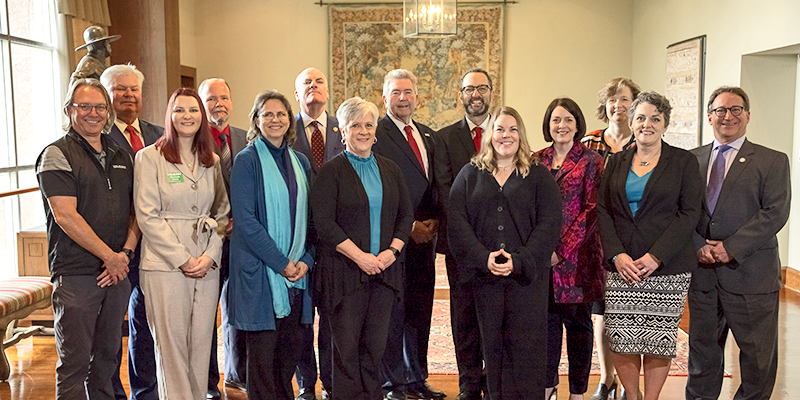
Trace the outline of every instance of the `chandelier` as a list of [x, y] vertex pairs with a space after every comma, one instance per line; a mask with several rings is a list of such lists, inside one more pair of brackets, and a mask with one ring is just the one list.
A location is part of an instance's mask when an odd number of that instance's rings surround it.
[[403, 0], [403, 11], [404, 19], [403, 23], [404, 37], [429, 37], [452, 36], [457, 34], [457, 0]]

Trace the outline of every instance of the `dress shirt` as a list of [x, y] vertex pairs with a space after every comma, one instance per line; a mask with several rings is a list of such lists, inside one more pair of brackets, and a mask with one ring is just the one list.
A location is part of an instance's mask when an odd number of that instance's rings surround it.
[[[742, 145], [745, 140], [745, 135], [727, 145], [731, 148], [724, 153], [725, 163], [725, 176], [726, 176], [737, 155]], [[707, 175], [707, 184], [710, 177], [712, 169], [712, 165], [717, 156], [719, 147], [722, 144], [715, 139], [713, 142], [711, 156], [709, 160], [709, 165]]]
[[314, 132], [314, 126], [312, 126], [310, 122], [317, 121], [319, 129], [322, 134], [323, 144], [326, 144], [326, 125], [328, 116], [327, 111], [323, 111], [317, 119], [314, 119], [301, 110], [300, 113], [309, 144], [311, 144], [312, 136]]
[[[115, 124], [122, 133], [128, 142], [129, 146], [131, 143], [130, 134], [126, 130], [128, 124], [116, 118]], [[131, 125], [140, 139], [142, 144], [146, 147], [147, 146], [142, 135], [138, 118], [137, 117]]]
[[[425, 143], [412, 119], [410, 124], [408, 124], [412, 129], [413, 134], [420, 151], [422, 158], [424, 166], [424, 170], [431, 176], [429, 166], [428, 154], [426, 150]], [[405, 127], [407, 124], [396, 118], [390, 113], [387, 113], [392, 121], [394, 122], [403, 136], [408, 140], [407, 136], [405, 132]]]
[[[214, 138], [217, 148], [221, 149], [221, 143], [220, 134], [225, 133], [226, 135], [228, 147], [231, 150], [231, 141], [229, 129], [229, 125], [226, 125], [224, 129], [220, 131], [215, 128], [216, 127], [211, 126], [212, 134]], [[235, 155], [231, 152], [233, 158]], [[232, 157], [231, 163], [233, 159]]]
[[482, 128], [482, 135], [491, 134], [490, 126], [491, 126], [492, 115], [487, 113], [487, 116], [481, 124], [477, 125], [468, 118], [466, 118], [470, 131], [471, 136], [474, 140], [475, 136], [475, 132], [474, 130], [477, 126]]

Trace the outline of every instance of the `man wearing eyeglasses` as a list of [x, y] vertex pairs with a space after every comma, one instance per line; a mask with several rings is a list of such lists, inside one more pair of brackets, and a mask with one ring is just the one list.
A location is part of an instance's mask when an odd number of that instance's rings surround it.
[[138, 230], [133, 212], [132, 194], [133, 184], [133, 158], [104, 133], [115, 120], [110, 98], [99, 81], [92, 79], [76, 79], [70, 86], [63, 112], [71, 119], [68, 131], [64, 136], [46, 147], [36, 160], [36, 174], [43, 197], [47, 223], [48, 259], [53, 285], [52, 298], [56, 346], [59, 358], [56, 368], [56, 399], [113, 399], [112, 376], [116, 368], [116, 357], [121, 345], [121, 327], [130, 293], [130, 283], [127, 277], [129, 260], [138, 241]]
[[450, 291], [452, 329], [459, 375], [459, 385], [460, 393], [455, 400], [480, 400], [482, 388], [483, 360], [473, 292], [466, 276], [459, 275], [455, 260], [450, 252], [446, 235], [446, 219], [450, 188], [458, 173], [480, 149], [482, 137], [486, 135], [491, 136], [491, 116], [489, 112], [492, 94], [492, 81], [487, 71], [478, 68], [474, 68], [467, 71], [462, 78], [460, 88], [459, 97], [467, 114], [463, 119], [439, 131], [435, 136], [435, 177], [442, 217], [436, 251], [445, 255]]
[[699, 264], [693, 275], [688, 297], [690, 310], [689, 355], [689, 376], [686, 389], [686, 399], [717, 399], [720, 393], [724, 369], [724, 351], [728, 332], [732, 332], [740, 351], [741, 383], [733, 399], [769, 399], [776, 379], [778, 351], [778, 313], [781, 282], [777, 234], [787, 221], [790, 207], [790, 174], [788, 157], [783, 153], [749, 142], [745, 136], [750, 116], [748, 95], [740, 87], [721, 87], [710, 95], [708, 109], [708, 120], [714, 131], [714, 143], [693, 150], [699, 161], [701, 174], [707, 181], [704, 209], [696, 231], [695, 239]]
[[[145, 76], [132, 64], [122, 64], [109, 67], [101, 75], [100, 80], [110, 97], [116, 117], [108, 133], [117, 145], [133, 157], [139, 150], [156, 142], [164, 134], [164, 128], [139, 119], [139, 115], [142, 107], [142, 88]], [[147, 321], [143, 294], [139, 284], [139, 258], [140, 250], [137, 242], [129, 264], [129, 276], [132, 288], [128, 305], [128, 375], [131, 400], [158, 400], [154, 345]], [[116, 400], [123, 400], [127, 398], [119, 376], [122, 351], [121, 348], [117, 358], [117, 367], [112, 379]]]

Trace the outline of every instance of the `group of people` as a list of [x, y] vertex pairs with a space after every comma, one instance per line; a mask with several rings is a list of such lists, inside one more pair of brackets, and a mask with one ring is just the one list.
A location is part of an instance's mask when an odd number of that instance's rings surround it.
[[[242, 390], [252, 399], [294, 399], [293, 375], [299, 389], [297, 399], [314, 399], [318, 375], [324, 399], [442, 399], [446, 395], [428, 385], [427, 356], [433, 303], [436, 253], [444, 253], [450, 287], [451, 317], [461, 400], [556, 398], [563, 332], [566, 328], [570, 400], [582, 399], [587, 390], [594, 338], [604, 367], [594, 400], [605, 400], [621, 386], [627, 399], [657, 399], [666, 380], [687, 293], [691, 310], [688, 399], [716, 398], [720, 393], [725, 339], [730, 329], [740, 347], [742, 380], [737, 399], [769, 398], [776, 374], [779, 271], [776, 234], [789, 217], [789, 158], [745, 139], [750, 104], [745, 91], [725, 86], [710, 94], [707, 116], [716, 140], [691, 152], [668, 145], [662, 138], [670, 123], [671, 103], [657, 92], [642, 92], [629, 78], [614, 79], [599, 92], [597, 115], [609, 128], [589, 133], [581, 108], [570, 98], [553, 99], [544, 114], [541, 133], [551, 146], [532, 152], [521, 113], [507, 105], [491, 111], [493, 81], [484, 69], [469, 69], [460, 80], [459, 97], [467, 116], [437, 132], [414, 120], [418, 80], [410, 70], [391, 70], [383, 80], [384, 117], [375, 104], [357, 97], [345, 100], [332, 117], [325, 109], [328, 99], [327, 77], [315, 67], [300, 72], [295, 83], [296, 115], [285, 95], [270, 89], [255, 96], [247, 132], [227, 124], [233, 107], [229, 85], [218, 77], [172, 93], [162, 128], [138, 119], [144, 75], [130, 64], [107, 68], [100, 79], [75, 79], [63, 108], [69, 120], [66, 135], [45, 148], [35, 164], [46, 211], [58, 354], [57, 399], [125, 399], [119, 376], [122, 319], [129, 314], [128, 369], [132, 399], [219, 399], [215, 325], [217, 305], [221, 301], [226, 387]], [[315, 355], [313, 320], [319, 314], [318, 363]], [[639, 391], [640, 369], [644, 369], [644, 394]]]

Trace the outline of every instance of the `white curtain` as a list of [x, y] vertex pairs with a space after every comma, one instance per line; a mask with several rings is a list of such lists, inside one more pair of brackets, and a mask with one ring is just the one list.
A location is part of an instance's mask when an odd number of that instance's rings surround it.
[[58, 13], [82, 19], [91, 23], [107, 27], [111, 25], [109, 10], [107, 0], [56, 0]]

